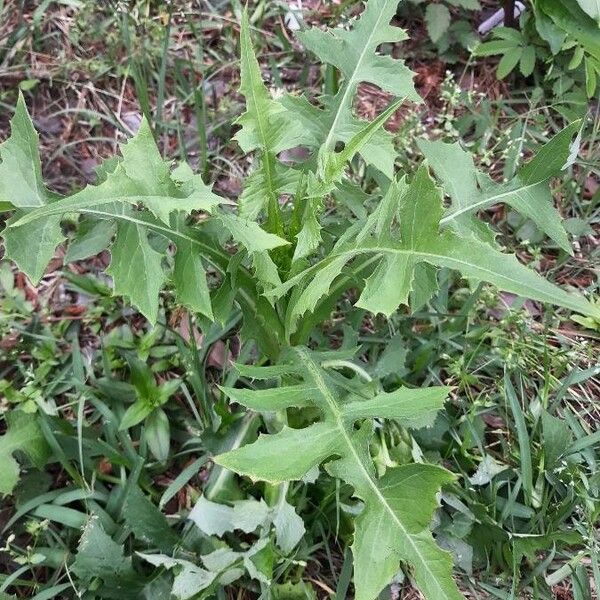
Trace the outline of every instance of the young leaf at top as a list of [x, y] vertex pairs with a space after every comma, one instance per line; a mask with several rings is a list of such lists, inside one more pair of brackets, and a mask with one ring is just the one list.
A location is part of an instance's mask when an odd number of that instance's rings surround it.
[[[280, 194], [287, 186], [287, 178], [290, 170], [277, 162], [276, 155], [284, 150], [298, 146], [301, 134], [297, 120], [276, 100], [272, 98], [263, 82], [260, 68], [253, 49], [250, 34], [250, 27], [247, 10], [243, 11], [240, 38], [241, 54], [240, 58], [241, 72], [240, 90], [246, 101], [246, 112], [235, 121], [242, 127], [234, 137], [244, 152], [259, 151], [259, 166], [247, 183], [245, 191], [240, 200], [242, 216], [255, 217], [261, 209], [267, 208], [267, 230], [279, 235], [283, 233], [282, 223], [278, 217], [279, 213], [278, 199]], [[253, 204], [249, 198], [254, 198]]]
[[[385, 43], [399, 42], [407, 39], [406, 31], [390, 24], [397, 10], [398, 0], [370, 0], [350, 31], [338, 28], [325, 31], [315, 28], [299, 32], [298, 36], [306, 48], [314, 53], [323, 61], [336, 67], [344, 76], [343, 84], [334, 98], [324, 98], [324, 108], [320, 109], [310, 104], [306, 99], [287, 96], [283, 102], [286, 107], [295, 113], [302, 123], [304, 136], [301, 143], [310, 147], [318, 147], [322, 145], [331, 150], [337, 142], [348, 142], [364, 125], [353, 113], [352, 105], [359, 83], [371, 83], [397, 97], [419, 102], [420, 98], [414, 89], [413, 74], [401, 60], [377, 53], [378, 47]], [[372, 164], [391, 179], [395, 155], [390, 135], [382, 130], [362, 149], [361, 154], [367, 163]]]
[[[296, 406], [299, 399], [303, 404], [307, 399], [320, 410], [322, 420], [302, 429], [284, 428], [280, 433], [262, 436], [254, 443], [215, 457], [217, 463], [238, 473], [274, 483], [303, 477], [311, 467], [323, 463], [330, 474], [351, 485], [365, 506], [356, 521], [353, 549], [357, 600], [374, 600], [397, 572], [400, 560], [409, 565], [419, 588], [429, 600], [458, 600], [463, 599], [452, 578], [452, 563], [449, 555], [437, 546], [429, 531], [429, 525], [437, 504], [436, 495], [441, 486], [453, 480], [453, 476], [442, 468], [425, 464], [413, 464], [390, 469], [381, 479], [377, 478], [368, 446], [372, 435], [372, 417], [395, 419], [407, 427], [430, 425], [443, 404], [449, 390], [443, 387], [417, 390], [402, 389], [364, 399], [347, 392], [349, 384], [331, 376], [321, 365], [323, 357], [304, 348], [297, 347], [290, 351], [289, 362], [277, 364], [278, 370], [287, 365], [287, 379], [295, 381], [290, 390], [304, 389], [304, 396], [292, 392], [285, 396], [286, 387], [256, 390], [227, 390], [237, 402], [267, 410], [280, 410], [284, 406]], [[270, 378], [273, 367], [267, 367], [263, 377], [258, 366], [247, 372], [261, 378]], [[363, 422], [359, 429], [354, 428], [357, 421]], [[374, 547], [378, 555], [374, 561]]]

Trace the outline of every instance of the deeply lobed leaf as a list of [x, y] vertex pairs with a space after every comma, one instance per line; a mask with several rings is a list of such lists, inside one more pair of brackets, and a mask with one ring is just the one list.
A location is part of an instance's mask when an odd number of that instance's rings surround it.
[[[389, 315], [408, 300], [410, 294], [417, 289], [414, 282], [416, 269], [424, 264], [455, 269], [467, 278], [491, 283], [501, 289], [522, 296], [565, 307], [583, 314], [598, 315], [598, 309], [581, 295], [564, 291], [518, 262], [515, 257], [501, 252], [488, 242], [468, 231], [439, 230], [443, 211], [441, 194], [431, 178], [426, 167], [422, 165], [409, 186], [393, 184], [384, 201], [381, 214], [388, 215], [386, 219], [378, 213], [366, 221], [362, 230], [356, 230], [335, 247], [330, 255], [265, 294], [275, 299], [293, 290], [287, 310], [286, 323], [288, 335], [296, 331], [298, 319], [305, 313], [314, 311], [321, 299], [331, 293], [331, 287], [342, 274], [344, 269], [354, 258], [371, 257], [366, 264], [372, 271], [366, 280], [357, 305], [370, 311]], [[397, 217], [399, 225], [392, 217]]]
[[[437, 506], [436, 495], [441, 486], [452, 481], [453, 475], [434, 465], [413, 464], [391, 469], [381, 479], [377, 479], [368, 444], [372, 434], [372, 417], [394, 419], [408, 426], [431, 424], [435, 415], [441, 408], [449, 390], [443, 387], [424, 390], [401, 389], [391, 393], [382, 393], [370, 399], [347, 396], [342, 385], [322, 367], [320, 356], [300, 347], [293, 349], [287, 373], [301, 382], [288, 386], [259, 390], [225, 390], [235, 401], [264, 410], [279, 410], [284, 406], [295, 406], [304, 388], [304, 399], [320, 409], [322, 420], [302, 429], [286, 428], [276, 434], [261, 436], [256, 442], [216, 457], [215, 462], [238, 473], [273, 483], [301, 478], [314, 466], [323, 463], [330, 474], [351, 485], [364, 503], [364, 508], [357, 519], [353, 549], [354, 556], [356, 597], [360, 600], [374, 600], [396, 573], [400, 560], [409, 564], [420, 588], [430, 600], [462, 598], [452, 578], [452, 565], [449, 555], [436, 545], [428, 529], [433, 513]], [[260, 368], [252, 368], [246, 373], [267, 379], [286, 369], [280, 364], [261, 373]], [[357, 421], [363, 422], [359, 429], [354, 429]], [[375, 546], [378, 560], [373, 560]]]
[[454, 227], [459, 233], [472, 234], [490, 242], [489, 232], [482, 231], [481, 224], [474, 219], [474, 213], [500, 202], [507, 204], [530, 219], [565, 251], [572, 254], [572, 249], [558, 212], [554, 207], [548, 180], [572, 164], [578, 152], [578, 137], [572, 142], [581, 125], [578, 121], [565, 128], [540, 149], [536, 156], [519, 170], [512, 181], [497, 185], [475, 169], [472, 156], [460, 147], [459, 143], [449, 144], [438, 141], [419, 140], [418, 145], [452, 200], [451, 206], [442, 220], [442, 225]]
[[[160, 292], [170, 278], [163, 266], [169, 257], [168, 244], [176, 246], [171, 277], [179, 300], [191, 308], [212, 318], [212, 309], [200, 245], [181, 220], [193, 211], [213, 213], [219, 204], [228, 204], [227, 200], [215, 195], [187, 165], [181, 165], [171, 172], [169, 164], [160, 156], [147, 121], [143, 120], [137, 135], [121, 147], [122, 159], [111, 163], [104, 171], [104, 179], [97, 185], [91, 185], [66, 198], [54, 198], [48, 194], [39, 196], [39, 205], [23, 201], [18, 186], [8, 186], [6, 171], [0, 171], [0, 184], [4, 185], [6, 200], [17, 209], [3, 233], [7, 256], [16, 262], [34, 283], [39, 281], [59, 244], [66, 239], [59, 224], [65, 216], [78, 213], [97, 223], [101, 220], [109, 223], [109, 227], [93, 229], [94, 238], [79, 241], [84, 257], [90, 255], [90, 247], [97, 253], [105, 247], [110, 248], [112, 260], [108, 272], [113, 278], [115, 293], [125, 296], [153, 323], [157, 318]], [[16, 109], [11, 137], [3, 146], [1, 165], [11, 166], [15, 160], [19, 160], [19, 170], [32, 181], [41, 181], [37, 149], [37, 137], [22, 97]], [[222, 224], [251, 252], [284, 244], [284, 240], [265, 232], [256, 224], [224, 212], [220, 217]], [[28, 154], [13, 149], [21, 146], [29, 150]]]

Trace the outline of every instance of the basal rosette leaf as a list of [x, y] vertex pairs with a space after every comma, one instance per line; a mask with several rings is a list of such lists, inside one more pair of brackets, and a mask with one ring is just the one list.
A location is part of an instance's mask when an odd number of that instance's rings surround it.
[[[266, 368], [238, 366], [238, 371], [245, 376], [268, 379], [285, 375], [290, 385], [256, 390], [223, 388], [227, 395], [236, 402], [259, 411], [281, 410], [288, 407], [313, 405], [320, 409], [323, 419], [302, 429], [285, 428], [277, 434], [260, 436], [256, 442], [216, 457], [215, 461], [220, 465], [252, 478], [274, 483], [301, 478], [314, 466], [324, 463], [328, 472], [352, 486], [365, 505], [357, 519], [353, 546], [356, 596], [357, 600], [374, 600], [395, 575], [402, 561], [409, 566], [417, 584], [429, 600], [458, 600], [462, 598], [452, 578], [452, 563], [449, 555], [438, 547], [429, 531], [429, 525], [437, 505], [436, 495], [441, 487], [453, 480], [453, 475], [434, 465], [416, 464], [390, 469], [381, 479], [377, 478], [369, 450], [373, 418], [392, 418], [409, 427], [430, 425], [446, 399], [450, 388], [440, 387], [416, 390], [401, 388], [393, 392], [382, 392], [366, 399], [347, 391], [352, 386], [327, 372], [324, 356], [296, 346], [291, 352], [289, 362]], [[354, 428], [357, 421], [362, 423], [359, 429]]]

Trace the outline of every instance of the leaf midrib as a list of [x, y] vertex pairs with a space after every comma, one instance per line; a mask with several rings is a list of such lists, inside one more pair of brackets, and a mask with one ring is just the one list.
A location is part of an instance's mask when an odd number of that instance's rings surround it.
[[[78, 212], [114, 219], [115, 218], [124, 220], [137, 225], [141, 225], [162, 233], [166, 238], [178, 237], [187, 241], [194, 245], [198, 246], [204, 250], [203, 257], [207, 260], [221, 273], [225, 273], [226, 269], [215, 259], [210, 257], [210, 254], [221, 254], [212, 247], [180, 231], [136, 218], [129, 215], [107, 212], [91, 209], [86, 209]], [[260, 312], [257, 305], [256, 300], [244, 287], [240, 286], [237, 290], [254, 315], [260, 318]], [[264, 320], [263, 326], [267, 329], [267, 324]], [[228, 259], [228, 256], [222, 255], [222, 258]], [[247, 278], [251, 278], [250, 274], [246, 273]]]
[[264, 122], [262, 113], [258, 108], [258, 101], [255, 90], [255, 86], [263, 86], [263, 81], [259, 78], [257, 81], [256, 74], [252, 67], [250, 55], [252, 51], [248, 33], [247, 46], [244, 53], [244, 60], [246, 69], [250, 78], [250, 92], [254, 111], [259, 131], [259, 136], [262, 144], [262, 148], [265, 155], [262, 161], [262, 164], [265, 171], [265, 179], [267, 183], [268, 191], [268, 197], [271, 198], [275, 196], [275, 184], [271, 167], [271, 162], [269, 155], [268, 141], [265, 133], [266, 129]]
[[304, 348], [294, 348], [306, 367], [333, 414], [336, 425], [345, 443], [363, 474], [365, 480], [376, 497], [402, 533], [421, 563], [423, 568], [435, 583], [442, 597], [447, 597], [442, 587], [438, 582], [436, 576], [429, 567], [427, 561], [416, 544], [383, 495], [361, 459], [352, 440], [349, 435], [340, 410], [326, 383], [323, 379], [318, 366], [314, 362]]
[[[539, 295], [537, 299], [546, 298], [551, 302], [556, 302], [555, 297], [550, 298], [549, 292], [533, 286], [529, 283], [523, 283], [518, 280], [479, 265], [445, 254], [387, 247], [374, 247], [353, 249], [330, 256], [309, 268], [304, 272], [287, 281], [283, 285], [286, 291], [323, 266], [324, 262], [328, 263], [342, 256], [346, 255], [349, 261], [352, 257], [367, 253], [394, 254], [416, 257], [439, 266], [438, 260], [450, 261], [458, 265], [465, 265], [471, 268], [490, 274], [490, 282], [498, 287], [503, 287], [494, 282], [500, 280], [514, 285], [527, 287]], [[588, 312], [582, 302], [586, 299], [575, 296], [571, 297], [566, 291], [556, 287], [555, 293], [563, 293], [565, 300], [562, 305], [573, 310]], [[566, 303], [568, 299], [570, 301], [568, 305]]]
[[338, 105], [337, 111], [326, 139], [324, 143], [325, 148], [329, 149], [332, 147], [333, 137], [336, 131], [337, 125], [343, 111], [342, 109], [346, 104], [348, 96], [352, 94], [352, 89], [356, 81], [356, 75], [360, 69], [365, 56], [370, 48], [371, 42], [375, 33], [379, 27], [385, 10], [381, 10], [376, 22], [376, 24], [371, 31], [360, 54], [354, 70], [350, 78], [344, 83], [345, 89]]
[[508, 196], [521, 193], [537, 186], [541, 183], [539, 181], [533, 184], [524, 184], [517, 188], [482, 198], [476, 202], [467, 206], [462, 207], [449, 213], [440, 220], [440, 226], [445, 225], [455, 219], [464, 214], [473, 212], [487, 205], [491, 205], [495, 204], [502, 199]]

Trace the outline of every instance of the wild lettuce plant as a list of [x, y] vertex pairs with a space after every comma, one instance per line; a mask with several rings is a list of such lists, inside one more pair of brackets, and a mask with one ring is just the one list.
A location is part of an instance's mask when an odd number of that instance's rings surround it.
[[[138, 133], [121, 148], [121, 155], [101, 164], [97, 183], [63, 198], [52, 192], [44, 184], [36, 134], [22, 96], [18, 99], [10, 138], [0, 146], [0, 208], [13, 213], [2, 232], [6, 254], [36, 285], [60, 244], [67, 243], [67, 259], [82, 259], [109, 248], [114, 295], [124, 296], [153, 324], [159, 316], [161, 292], [167, 287], [177, 302], [209, 320], [218, 319], [226, 304], [236, 303], [243, 315], [242, 338], [255, 341], [259, 356], [257, 365], [236, 365], [241, 377], [271, 382], [260, 389], [222, 388], [232, 401], [262, 415], [279, 414], [279, 425], [253, 443], [214, 457], [215, 464], [255, 480], [278, 484], [301, 479], [321, 464], [330, 475], [350, 485], [364, 505], [356, 520], [353, 546], [356, 599], [373, 600], [392, 579], [402, 563], [407, 566], [417, 586], [429, 600], [463, 598], [453, 580], [450, 554], [438, 547], [429, 529], [440, 488], [455, 477], [441, 467], [420, 462], [395, 468], [378, 477], [369, 449], [376, 421], [390, 418], [409, 428], [430, 425], [450, 393], [446, 387], [384, 391], [376, 381], [366, 381], [347, 349], [321, 352], [309, 348], [311, 336], [349, 289], [360, 290], [356, 305], [374, 314], [392, 315], [402, 306], [421, 307], [436, 293], [438, 268], [452, 268], [471, 281], [490, 283], [501, 290], [598, 318], [600, 310], [579, 293], [561, 289], [501, 250], [490, 227], [477, 217], [480, 210], [503, 202], [532, 220], [567, 253], [572, 249], [553, 202], [548, 180], [572, 163], [576, 155], [578, 123], [566, 126], [507, 182], [497, 183], [476, 168], [472, 158], [460, 145], [424, 140], [419, 145], [426, 159], [414, 174], [396, 174], [393, 136], [382, 127], [403, 101], [420, 101], [405, 62], [377, 52], [383, 44], [403, 41], [407, 34], [393, 23], [397, 0], [371, 0], [351, 29], [311, 29], [298, 33], [303, 46], [343, 75], [340, 91], [315, 103], [303, 95], [285, 94], [274, 97], [265, 85], [252, 45], [247, 15], [241, 23], [241, 91], [247, 103], [235, 139], [242, 151], [253, 156], [254, 166], [236, 203], [219, 196], [185, 163], [173, 167], [159, 155], [149, 123], [143, 121]], [[361, 121], [352, 108], [360, 83], [373, 83], [396, 98], [374, 122]], [[347, 173], [350, 163], [364, 161], [376, 174], [377, 187], [366, 194]], [[302, 429], [285, 426], [287, 409], [309, 407], [318, 417]], [[325, 208], [339, 206], [349, 215], [340, 229], [323, 231]], [[292, 164], [282, 159], [282, 152], [301, 146], [308, 150], [307, 159]], [[77, 231], [68, 241], [60, 222], [77, 214], [81, 221]], [[174, 559], [145, 556], [146, 561], [171, 568], [180, 564]], [[145, 409], [135, 418], [143, 420], [152, 409]]]

